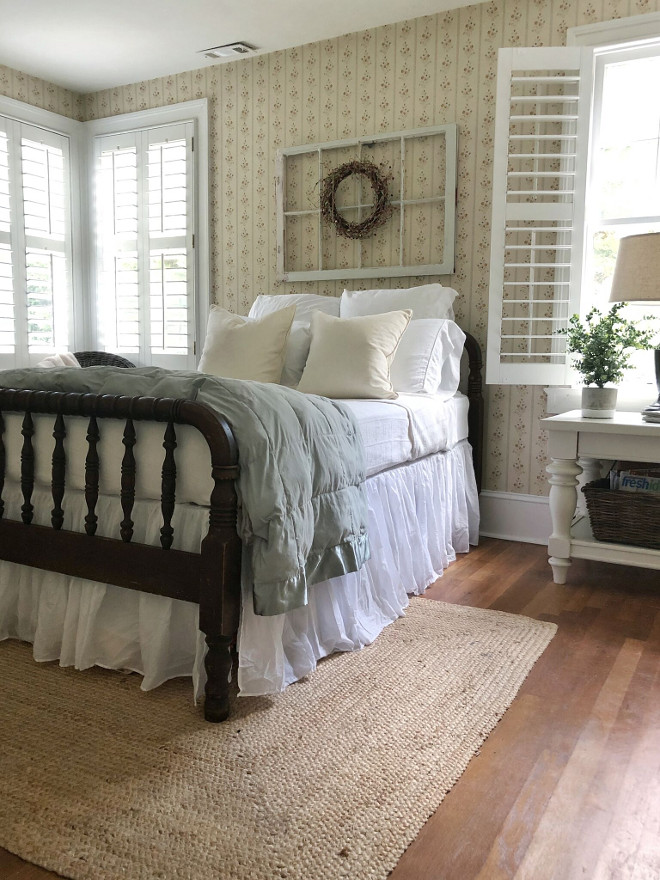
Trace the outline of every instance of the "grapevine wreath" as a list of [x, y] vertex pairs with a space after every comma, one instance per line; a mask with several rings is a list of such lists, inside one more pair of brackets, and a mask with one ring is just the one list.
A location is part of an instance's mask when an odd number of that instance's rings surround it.
[[[379, 167], [370, 161], [353, 160], [337, 167], [323, 178], [320, 199], [320, 208], [322, 217], [334, 225], [339, 235], [352, 239], [360, 239], [368, 237], [377, 228], [384, 224], [394, 211], [389, 201], [388, 185], [391, 175], [383, 173]], [[339, 184], [345, 179], [354, 174], [364, 177], [370, 182], [374, 196], [374, 206], [372, 211], [363, 221], [350, 223], [339, 213], [336, 203], [336, 195]]]

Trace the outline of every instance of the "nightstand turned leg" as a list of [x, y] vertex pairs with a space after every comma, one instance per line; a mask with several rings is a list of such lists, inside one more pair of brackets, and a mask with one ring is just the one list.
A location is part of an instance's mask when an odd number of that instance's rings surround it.
[[571, 543], [570, 529], [577, 502], [577, 477], [582, 473], [582, 469], [575, 460], [553, 459], [546, 469], [549, 474], [550, 491], [549, 499], [553, 530], [548, 542], [549, 562], [553, 570], [554, 583], [562, 584], [566, 582], [567, 570], [571, 563], [570, 555]]

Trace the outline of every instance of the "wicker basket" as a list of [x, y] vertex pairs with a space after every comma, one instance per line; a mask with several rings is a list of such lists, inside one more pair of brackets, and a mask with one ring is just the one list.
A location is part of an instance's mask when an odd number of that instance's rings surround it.
[[606, 478], [587, 483], [583, 488], [594, 538], [601, 541], [633, 545], [653, 549], [660, 549], [660, 496], [609, 489], [609, 480]]

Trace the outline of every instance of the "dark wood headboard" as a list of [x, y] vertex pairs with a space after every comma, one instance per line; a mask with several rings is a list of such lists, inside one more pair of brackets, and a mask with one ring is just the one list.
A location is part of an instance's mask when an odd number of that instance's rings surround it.
[[470, 334], [465, 331], [467, 336], [464, 345], [468, 360], [467, 396], [469, 400], [468, 425], [468, 439], [471, 445], [473, 453], [473, 460], [477, 486], [480, 493], [482, 485], [483, 448], [484, 414], [483, 384], [482, 373], [483, 364], [481, 350], [478, 341]]

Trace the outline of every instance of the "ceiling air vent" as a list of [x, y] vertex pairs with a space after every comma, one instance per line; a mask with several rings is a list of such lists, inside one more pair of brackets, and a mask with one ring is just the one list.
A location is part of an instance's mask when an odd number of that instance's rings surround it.
[[240, 41], [203, 50], [199, 53], [210, 59], [220, 58], [241, 57], [252, 54], [256, 51], [257, 48], [245, 42]]

